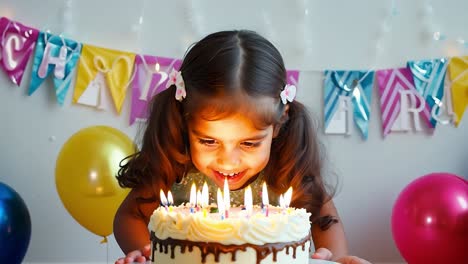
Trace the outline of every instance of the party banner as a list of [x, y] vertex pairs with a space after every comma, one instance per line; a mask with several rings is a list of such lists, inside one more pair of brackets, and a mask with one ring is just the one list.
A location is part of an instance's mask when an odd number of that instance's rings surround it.
[[[444, 82], [447, 66], [447, 58], [442, 58], [440, 59], [409, 61], [407, 64], [408, 68], [411, 70], [415, 87], [419, 93], [424, 98], [430, 109], [435, 108], [435, 114], [438, 114], [439, 110], [438, 106], [443, 99], [444, 93]], [[435, 117], [431, 116], [429, 125], [432, 129], [436, 127], [437, 121]]]
[[429, 127], [432, 127], [431, 120], [431, 109], [422, 96], [417, 90], [413, 82], [413, 76], [411, 71], [408, 67], [403, 68], [382, 70], [376, 71], [376, 78], [378, 83], [380, 94], [383, 136], [387, 135], [392, 131], [406, 131], [410, 130], [410, 112], [413, 113], [414, 126], [416, 131], [420, 131], [419, 118], [420, 114]]
[[73, 101], [75, 103], [91, 106], [101, 109], [108, 109], [110, 105], [109, 91], [116, 111], [120, 114], [129, 84], [133, 75], [132, 72], [135, 59], [135, 53], [120, 51], [84, 44], [78, 68], [77, 78], [74, 92]]
[[54, 70], [54, 77], [53, 79], [57, 100], [60, 105], [63, 105], [65, 97], [70, 85], [74, 70], [80, 55], [81, 49], [81, 44], [72, 40], [66, 39], [60, 36], [53, 35], [44, 32], [40, 32], [36, 44], [36, 51], [35, 51], [31, 77], [31, 81], [28, 94], [31, 95], [37, 90], [47, 76]]
[[468, 56], [461, 57], [453, 57], [450, 61], [448, 67], [449, 77], [450, 75], [452, 98], [452, 104], [455, 115], [456, 113], [455, 124], [457, 127], [462, 119], [465, 110], [468, 105]]
[[148, 55], [137, 55], [135, 58], [135, 64], [134, 69], [135, 73], [132, 83], [132, 93], [130, 119], [130, 126], [137, 120], [145, 121], [147, 117], [147, 106], [153, 96], [167, 88], [165, 86], [167, 82], [169, 74], [173, 68], [179, 70], [182, 61], [179, 59], [152, 56]]
[[367, 139], [370, 114], [370, 107], [374, 75], [374, 71], [333, 71], [325, 70], [324, 93], [324, 105], [325, 133], [330, 134], [351, 134], [351, 120], [353, 119], [360, 130], [364, 139]]
[[6, 73], [13, 83], [19, 86], [21, 83], [25, 68], [34, 50], [35, 44], [39, 34], [39, 30], [22, 25], [21, 23], [10, 20], [4, 17], [0, 17], [0, 66]]

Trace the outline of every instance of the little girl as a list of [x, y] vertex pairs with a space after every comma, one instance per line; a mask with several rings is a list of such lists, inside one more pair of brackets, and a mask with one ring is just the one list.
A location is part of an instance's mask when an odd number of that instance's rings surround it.
[[311, 213], [313, 243], [317, 250], [312, 257], [337, 260], [343, 263], [368, 263], [358, 258], [348, 256], [347, 244], [342, 225], [332, 201], [332, 193], [326, 190], [322, 176], [322, 159], [312, 122], [304, 105], [294, 100], [295, 87], [286, 82], [286, 72], [282, 57], [278, 51], [268, 40], [252, 31], [225, 31], [210, 34], [193, 46], [186, 55], [179, 71], [172, 71], [166, 90], [153, 97], [146, 129], [143, 136], [141, 151], [129, 157], [121, 167], [117, 177], [120, 186], [133, 188], [116, 213], [114, 224], [114, 236], [127, 256], [116, 261], [116, 263], [144, 262], [150, 257], [148, 224], [150, 216], [159, 204], [159, 191], [172, 189], [177, 201], [189, 201], [181, 194], [190, 193], [186, 189], [195, 180], [202, 182], [206, 180], [222, 188], [227, 177], [233, 197], [249, 184], [259, 186], [259, 182], [266, 181], [271, 193], [284, 193], [291, 185], [294, 190], [291, 206], [305, 208]]

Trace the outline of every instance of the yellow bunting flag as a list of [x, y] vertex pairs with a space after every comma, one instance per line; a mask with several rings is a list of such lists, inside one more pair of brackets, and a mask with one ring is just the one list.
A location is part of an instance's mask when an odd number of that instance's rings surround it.
[[77, 79], [73, 99], [73, 103], [77, 103], [96, 107], [102, 109], [106, 109], [110, 107], [109, 91], [116, 111], [120, 114], [123, 103], [125, 99], [127, 88], [132, 79], [133, 68], [135, 57], [134, 53], [113, 50], [85, 44], [83, 46], [77, 72]]
[[452, 83], [451, 90], [452, 94], [452, 98], [453, 110], [456, 115], [455, 125], [458, 127], [463, 115], [465, 110], [468, 105], [468, 55], [463, 57], [453, 57], [450, 61], [448, 67], [449, 76]]

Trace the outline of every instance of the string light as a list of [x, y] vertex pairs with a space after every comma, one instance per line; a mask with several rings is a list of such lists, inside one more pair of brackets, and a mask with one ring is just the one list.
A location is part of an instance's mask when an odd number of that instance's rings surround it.
[[452, 38], [453, 37], [448, 38], [442, 31], [438, 25], [434, 23], [434, 9], [430, 1], [425, 1], [423, 8], [423, 22], [426, 27], [425, 34], [427, 34], [430, 40], [437, 42], [446, 42], [446, 47], [444, 49], [448, 56], [457, 56], [460, 52], [459, 48], [467, 48], [468, 46], [466, 42], [462, 37]]

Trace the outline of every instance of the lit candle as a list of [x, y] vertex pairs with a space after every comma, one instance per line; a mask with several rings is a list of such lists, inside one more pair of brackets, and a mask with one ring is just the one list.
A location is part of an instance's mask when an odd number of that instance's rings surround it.
[[262, 188], [262, 197], [263, 209], [266, 217], [268, 217], [269, 211], [269, 200], [267, 188], [266, 184], [264, 181]]
[[160, 205], [165, 207], [166, 211], [167, 209], [167, 204], [168, 202], [166, 197], [162, 189], [160, 191]]
[[225, 217], [227, 218], [229, 217], [230, 203], [230, 192], [228, 183], [227, 178], [228, 177], [225, 177], [224, 188], [224, 201], [225, 213]]
[[172, 207], [173, 203], [174, 203], [172, 194], [170, 190], [168, 192], [168, 197], [167, 197], [169, 208], [169, 212], [172, 212], [173, 210], [173, 205]]
[[218, 188], [217, 194], [217, 198], [218, 210], [220, 214], [222, 220], [224, 219], [225, 211], [224, 201], [223, 195], [220, 188]]
[[246, 189], [244, 193], [244, 205], [246, 209], [247, 216], [250, 217], [252, 213], [253, 206], [252, 195], [252, 191], [250, 185], [246, 188]]
[[192, 183], [190, 194], [190, 213], [194, 213], [194, 207], [196, 204], [196, 187], [195, 183]]
[[206, 181], [203, 185], [202, 189], [201, 196], [202, 201], [201, 201], [203, 213], [203, 216], [206, 217], [207, 215], [207, 210], [209, 199], [209, 193], [207, 184]]
[[286, 209], [287, 207], [287, 212], [290, 213], [290, 209], [289, 207], [292, 197], [292, 187], [290, 187], [286, 192], [284, 195], [284, 204]]

